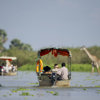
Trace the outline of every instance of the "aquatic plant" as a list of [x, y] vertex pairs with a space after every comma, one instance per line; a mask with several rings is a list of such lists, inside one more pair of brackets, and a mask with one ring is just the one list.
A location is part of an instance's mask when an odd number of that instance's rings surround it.
[[52, 91], [45, 91], [48, 93], [52, 94], [56, 96], [58, 95], [58, 92]]
[[88, 89], [84, 88], [82, 89], [86, 91]]
[[10, 97], [12, 94], [9, 94]]
[[83, 85], [80, 85], [80, 87], [83, 87]]
[[28, 93], [30, 92], [23, 92], [19, 95], [22, 96], [33, 96], [35, 95]]
[[97, 91], [100, 91], [100, 90], [97, 89]]
[[96, 92], [99, 94], [100, 94], [100, 92]]
[[100, 87], [100, 86], [94, 86], [96, 87]]
[[21, 91], [32, 90], [32, 89], [20, 88], [16, 89], [12, 89], [11, 91], [17, 93], [15, 92]]
[[3, 95], [3, 97], [7, 97], [7, 95]]
[[26, 97], [23, 99], [27, 100], [29, 98]]
[[39, 83], [37, 82], [35, 83], [27, 83], [30, 85], [39, 85]]

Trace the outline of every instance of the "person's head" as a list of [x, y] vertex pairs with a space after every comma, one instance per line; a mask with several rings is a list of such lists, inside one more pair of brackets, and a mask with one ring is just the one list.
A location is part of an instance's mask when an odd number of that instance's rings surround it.
[[66, 64], [64, 62], [60, 65], [62, 65], [62, 67], [66, 66]]
[[54, 64], [54, 68], [59, 68], [58, 64]]
[[48, 66], [46, 66], [42, 69], [44, 69], [44, 72], [48, 72], [52, 69]]

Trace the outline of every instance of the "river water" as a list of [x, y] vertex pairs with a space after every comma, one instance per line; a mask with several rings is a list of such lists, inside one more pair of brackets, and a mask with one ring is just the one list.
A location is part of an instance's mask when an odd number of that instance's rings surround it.
[[89, 100], [87, 99], [94, 100], [100, 100], [100, 75], [99, 75], [96, 73], [92, 74], [88, 72], [72, 72], [72, 76], [71, 83], [70, 82], [71, 87], [70, 88], [66, 88], [48, 87], [38, 87], [38, 81], [37, 76], [35, 72], [21, 71], [20, 70], [16, 76], [0, 76], [0, 100], [33, 100], [66, 100], [76, 100], [74, 99], [81, 100]]

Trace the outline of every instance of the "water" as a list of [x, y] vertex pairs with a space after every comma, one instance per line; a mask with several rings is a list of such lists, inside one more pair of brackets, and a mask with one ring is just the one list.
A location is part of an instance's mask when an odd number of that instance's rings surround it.
[[84, 100], [84, 99], [87, 100], [89, 99], [94, 100], [94, 99], [99, 100], [100, 98], [100, 75], [99, 75], [96, 73], [95, 72], [92, 76], [90, 73], [84, 72], [72, 72], [71, 87], [69, 88], [64, 88], [46, 87], [38, 87], [38, 80], [35, 72], [23, 72], [19, 71], [17, 76], [0, 76], [0, 85], [1, 83], [2, 87], [0, 87], [0, 100], [19, 100], [17, 99], [24, 100], [53, 100], [51, 99], [60, 100], [67, 100], [65, 99], [72, 100], [76, 99], [81, 100], [79, 99]]

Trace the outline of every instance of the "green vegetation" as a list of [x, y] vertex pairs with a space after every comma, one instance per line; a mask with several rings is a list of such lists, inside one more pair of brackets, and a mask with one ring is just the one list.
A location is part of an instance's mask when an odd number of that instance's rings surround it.
[[19, 95], [22, 96], [35, 96], [33, 95], [28, 92], [23, 92]]
[[94, 86], [99, 88], [100, 88], [100, 86]]
[[[31, 71], [35, 71], [36, 64], [37, 54], [38, 51], [34, 51], [34, 49], [28, 44], [23, 43], [18, 39], [13, 39], [10, 44], [9, 47], [9, 49], [7, 49], [4, 47], [4, 43], [6, 43], [9, 39], [7, 38], [7, 34], [5, 30], [0, 29], [0, 56], [15, 56], [17, 57], [17, 61], [12, 61], [13, 65], [17, 65], [18, 66], [18, 70], [26, 71], [25, 70]], [[85, 52], [80, 50], [80, 47], [72, 48], [74, 47], [63, 47], [61, 48], [65, 48], [69, 50], [70, 52], [71, 50], [72, 56], [72, 60], [71, 58], [72, 64], [72, 71], [89, 71], [90, 73], [91, 69], [91, 61]], [[43, 56], [42, 58], [44, 66], [47, 65], [53, 68], [53, 66], [55, 63], [60, 64], [63, 62], [68, 63], [68, 61], [67, 57], [59, 55], [58, 57], [55, 57], [50, 54]], [[87, 47], [88, 51], [93, 55], [98, 56], [96, 57], [100, 59], [100, 46], [93, 46], [91, 47]], [[4, 61], [0, 61], [0, 66], [3, 62], [4, 64]]]
[[16, 92], [21, 91], [32, 90], [32, 89], [20, 88], [16, 89], [14, 89], [10, 90], [14, 93], [18, 93]]
[[72, 64], [71, 69], [72, 71], [76, 71], [81, 72], [79, 71], [84, 72], [90, 72], [91, 70], [91, 65], [89, 64]]
[[82, 89], [86, 91], [87, 89], [88, 88], [84, 88]]
[[24, 65], [18, 68], [18, 70], [23, 71], [35, 71], [35, 69], [36, 65], [33, 65], [27, 64], [25, 65]]
[[[72, 71], [83, 72], [90, 72], [91, 70], [91, 64], [72, 64], [71, 69]], [[18, 68], [18, 70], [23, 71], [36, 71], [36, 65], [30, 65], [26, 64], [28, 65], [24, 65]], [[50, 66], [52, 68], [53, 68], [53, 64], [51, 65], [47, 65]], [[45, 65], [44, 64], [44, 66], [45, 66]], [[59, 66], [60, 66], [60, 65], [59, 64]], [[95, 70], [96, 72], [96, 69]]]
[[52, 91], [48, 91], [46, 92], [54, 95], [57, 96], [58, 94], [58, 92]]

